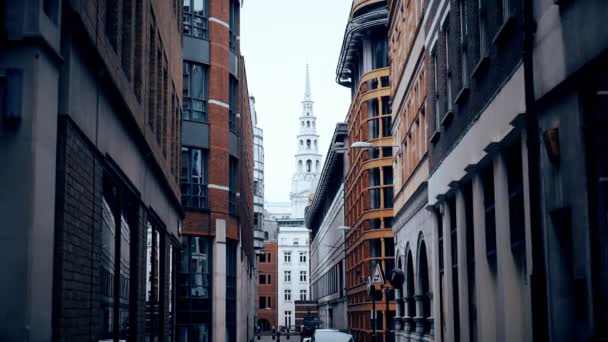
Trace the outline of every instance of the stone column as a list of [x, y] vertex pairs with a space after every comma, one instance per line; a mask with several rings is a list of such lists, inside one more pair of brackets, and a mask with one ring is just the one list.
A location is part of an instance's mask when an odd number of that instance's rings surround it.
[[399, 289], [395, 289], [395, 298], [396, 310], [394, 319], [395, 323], [395, 331], [397, 331], [401, 330], [401, 316], [402, 314], [401, 309], [402, 291]]
[[216, 234], [213, 246], [213, 270], [212, 268], [213, 296], [212, 307], [213, 311], [212, 328], [212, 338], [213, 342], [225, 342], [226, 338], [226, 326], [225, 322], [226, 318], [226, 245], [226, 220], [215, 219], [215, 230]]
[[456, 198], [457, 242], [458, 279], [459, 308], [455, 308], [459, 317], [460, 329], [460, 341], [471, 341], [470, 334], [469, 309], [468, 305], [469, 301], [468, 292], [468, 276], [467, 253], [466, 243], [467, 241], [466, 213], [465, 200], [462, 188], [459, 188], [456, 192]]
[[451, 220], [456, 218], [450, 217], [449, 207], [447, 202], [443, 201], [441, 204], [443, 212], [443, 256], [444, 262], [443, 301], [442, 305], [443, 305], [446, 322], [445, 323], [446, 329], [445, 340], [449, 342], [455, 341], [454, 332], [455, 332], [454, 319], [454, 315], [458, 313], [458, 310], [453, 308], [453, 281], [451, 247], [451, 234], [450, 230]]
[[495, 298], [496, 294], [496, 284], [491, 272], [487, 257], [486, 248], [485, 213], [483, 183], [480, 175], [476, 174], [473, 178], [473, 216], [475, 256], [475, 291], [477, 310], [478, 341], [495, 341], [497, 337], [496, 332], [496, 302]]
[[507, 167], [503, 154], [498, 154], [494, 161], [494, 182], [496, 217], [496, 236], [497, 272], [500, 279], [498, 283], [498, 296], [503, 318], [499, 322], [499, 330], [501, 333], [498, 340], [507, 341], [524, 341], [522, 299], [523, 294], [520, 280], [511, 248], [509, 209], [509, 197], [507, 171]]
[[415, 295], [416, 307], [416, 315], [414, 318], [415, 326], [415, 330], [418, 335], [422, 337], [424, 334], [424, 326], [426, 322], [426, 317], [422, 316], [423, 310], [423, 301], [426, 294], [423, 294], [418, 291], [420, 291], [419, 287], [416, 287], [416, 291], [419, 292]]

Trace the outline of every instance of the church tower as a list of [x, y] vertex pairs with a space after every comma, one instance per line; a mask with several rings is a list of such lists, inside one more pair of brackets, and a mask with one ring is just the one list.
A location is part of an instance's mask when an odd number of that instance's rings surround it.
[[297, 144], [295, 158], [295, 172], [292, 178], [292, 186], [290, 198], [292, 205], [293, 218], [304, 218], [304, 210], [316, 188], [321, 170], [321, 155], [319, 152], [319, 136], [316, 130], [316, 118], [314, 114], [310, 86], [309, 68], [307, 63], [306, 70], [306, 79], [304, 99], [302, 102], [302, 112], [298, 120], [299, 130], [297, 137]]

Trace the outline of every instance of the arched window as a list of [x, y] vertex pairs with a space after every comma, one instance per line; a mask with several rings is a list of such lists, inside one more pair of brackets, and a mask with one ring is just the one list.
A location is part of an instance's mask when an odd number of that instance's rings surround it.
[[311, 145], [311, 140], [309, 139], [308, 138], [306, 142], [307, 148], [308, 149], [310, 149]]
[[300, 147], [303, 147], [303, 140], [300, 140]]
[[[420, 316], [426, 319], [426, 318], [431, 316], [430, 290], [429, 285], [428, 262], [425, 243], [423, 240], [420, 244], [419, 252], [418, 275], [419, 281], [418, 279], [419, 294], [423, 296], [422, 304], [422, 312]], [[429, 328], [427, 324], [424, 324], [426, 334]]]
[[306, 165], [306, 170], [307, 172], [311, 172], [312, 166], [312, 162], [311, 160], [307, 160]]
[[303, 171], [303, 164], [301, 160], [299, 161], [298, 162], [298, 171], [301, 172]]
[[412, 255], [411, 250], [407, 253], [406, 269], [406, 292], [405, 296], [406, 302], [406, 317], [411, 318], [416, 317], [415, 289], [414, 274]]
[[305, 122], [307, 123], [307, 127], [310, 128], [310, 121]]
[[304, 121], [301, 122], [301, 127], [304, 127]]
[[318, 149], [318, 145], [317, 140], [314, 140], [314, 147], [316, 151]]
[[316, 123], [317, 122], [313, 121], [313, 128], [316, 128]]
[[320, 167], [320, 163], [317, 159], [316, 164], [316, 171], [319, 172], [320, 170], [319, 171]]

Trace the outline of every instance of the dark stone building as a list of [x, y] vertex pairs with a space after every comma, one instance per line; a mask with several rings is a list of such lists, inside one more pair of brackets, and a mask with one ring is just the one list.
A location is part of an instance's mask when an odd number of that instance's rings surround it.
[[0, 168], [1, 266], [8, 277], [0, 286], [0, 339], [4, 341], [63, 341], [171, 339], [175, 332], [175, 273], [182, 212], [179, 201], [180, 109], [182, 87], [181, 6], [178, 1], [99, 0], [95, 1], [26, 0], [0, 2], [0, 155], [3, 162]]

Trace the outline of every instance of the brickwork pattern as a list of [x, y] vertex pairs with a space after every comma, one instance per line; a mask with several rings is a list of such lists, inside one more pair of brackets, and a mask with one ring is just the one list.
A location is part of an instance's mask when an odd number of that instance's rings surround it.
[[[499, 2], [484, 2], [481, 12], [477, 0], [463, 0], [466, 15], [464, 16], [468, 32], [461, 43], [459, 0], [450, 0], [451, 9], [447, 19], [449, 55], [449, 67], [452, 77], [453, 120], [442, 127], [435, 119], [429, 119], [429, 132], [440, 131], [439, 140], [430, 144], [429, 158], [431, 173], [438, 168], [443, 160], [504, 85], [520, 64], [523, 51], [523, 34], [520, 1], [510, 1], [513, 16], [507, 25], [503, 26], [502, 12], [499, 7]], [[445, 32], [439, 24], [434, 32], [430, 32], [432, 20], [428, 20], [426, 28], [429, 35], [438, 34], [437, 43], [435, 47], [439, 62], [438, 71], [440, 111], [439, 116], [441, 121], [447, 111]], [[467, 52], [467, 78], [469, 93], [456, 103], [456, 98], [464, 85], [460, 76], [462, 72], [461, 53], [463, 47]], [[480, 12], [485, 20], [486, 33], [484, 42], [487, 47], [485, 65], [480, 66]], [[427, 83], [427, 92], [433, 94], [433, 79], [434, 75], [432, 63], [429, 63]], [[430, 118], [436, 118], [434, 98], [429, 96], [427, 106]], [[437, 9], [435, 5], [430, 8], [429, 18], [433, 18], [436, 14]]]

